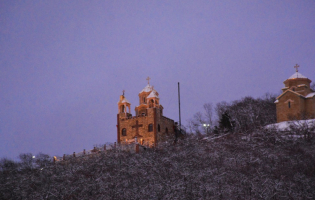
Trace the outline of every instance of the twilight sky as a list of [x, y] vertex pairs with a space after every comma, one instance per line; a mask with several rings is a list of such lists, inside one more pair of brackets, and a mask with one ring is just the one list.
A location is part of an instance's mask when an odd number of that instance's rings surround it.
[[125, 95], [132, 105], [132, 115], [138, 102], [138, 94], [147, 84], [146, 77], [151, 76], [151, 83], [160, 95], [160, 101], [164, 108], [164, 115], [178, 121], [177, 95], [177, 82], [181, 83], [182, 124], [196, 112], [202, 110], [202, 104], [209, 102], [216, 103], [224, 100], [228, 102], [247, 96], [260, 97], [266, 92], [279, 93], [284, 81], [295, 72], [293, 67], [297, 62], [300, 66], [300, 73], [315, 81], [315, 1], [308, 0], [264, 1], [207, 0], [137, 1], [118, 0], [106, 1], [22, 1], [0, 0], [0, 157], [8, 157], [14, 159], [21, 153], [35, 153], [41, 152], [59, 156], [92, 148], [96, 144], [116, 141], [116, 125], [117, 103], [124, 88], [126, 91]]

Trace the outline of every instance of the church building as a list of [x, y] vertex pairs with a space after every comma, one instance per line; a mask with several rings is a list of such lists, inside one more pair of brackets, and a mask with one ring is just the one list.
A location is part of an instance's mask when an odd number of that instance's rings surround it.
[[132, 143], [136, 141], [142, 145], [151, 146], [157, 146], [158, 141], [162, 140], [164, 136], [174, 134], [174, 120], [168, 118], [163, 115], [163, 107], [160, 103], [159, 93], [151, 86], [149, 82], [150, 78], [148, 76], [148, 85], [138, 94], [139, 98], [139, 105], [135, 107], [135, 116], [132, 116], [130, 109], [131, 104], [126, 98], [123, 92], [118, 103], [117, 126], [117, 142], [122, 144], [126, 143], [127, 144]]
[[296, 68], [296, 72], [290, 77], [286, 80], [284, 82], [285, 87], [282, 90], [282, 95], [278, 96], [275, 102], [276, 106], [277, 118], [277, 122], [288, 121], [295, 119], [299, 120], [300, 119], [308, 119], [315, 118], [315, 92], [310, 88], [310, 84], [312, 81], [305, 76], [298, 72], [299, 65], [297, 65], [293, 68]]

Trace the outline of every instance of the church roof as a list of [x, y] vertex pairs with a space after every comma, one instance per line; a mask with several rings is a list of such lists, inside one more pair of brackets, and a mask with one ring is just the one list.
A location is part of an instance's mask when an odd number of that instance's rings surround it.
[[122, 101], [122, 103], [130, 103], [125, 97]]
[[123, 95], [123, 99], [118, 102], [117, 104], [122, 103], [129, 103], [130, 105], [130, 103]]
[[147, 98], [158, 98], [158, 96], [155, 91], [152, 91]]
[[152, 88], [153, 87], [148, 84], [144, 89], [140, 91], [140, 93], [145, 92], [151, 92], [152, 90], [156, 92], [156, 90]]
[[302, 78], [308, 78], [306, 77], [300, 73], [299, 72], [295, 72], [293, 75], [288, 78], [289, 79]]
[[310, 93], [305, 97], [307, 98], [311, 98], [315, 96], [315, 92], [311, 93]]
[[144, 89], [140, 91], [140, 93], [145, 92], [150, 92], [152, 89], [152, 87], [148, 84]]
[[[278, 100], [284, 95], [289, 92], [290, 92], [297, 95], [306, 98], [304, 96], [296, 92], [289, 89], [287, 90], [277, 97], [276, 100]], [[275, 102], [273, 103], [277, 103], [279, 102]]]

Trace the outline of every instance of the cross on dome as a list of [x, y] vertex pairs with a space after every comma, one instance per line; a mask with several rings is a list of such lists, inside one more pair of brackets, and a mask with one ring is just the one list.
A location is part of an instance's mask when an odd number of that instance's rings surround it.
[[125, 90], [123, 90], [123, 95], [124, 97]]
[[295, 71], [298, 72], [298, 68], [301, 67], [297, 64], [293, 67], [297, 70]]
[[148, 85], [151, 78], [148, 76], [146, 80], [148, 81]]

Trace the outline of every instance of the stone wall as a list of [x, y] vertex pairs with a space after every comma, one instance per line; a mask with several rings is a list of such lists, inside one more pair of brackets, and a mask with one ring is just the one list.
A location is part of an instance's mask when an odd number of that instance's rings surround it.
[[[157, 141], [157, 137], [161, 138], [161, 135], [165, 134], [165, 130], [167, 127], [169, 135], [174, 133], [173, 129], [174, 121], [161, 115], [161, 112], [159, 108], [150, 108], [146, 110], [147, 115], [143, 116], [135, 116], [128, 119], [126, 118], [119, 118], [117, 127], [119, 130], [118, 142], [126, 143], [134, 141], [134, 137], [136, 134], [136, 128], [134, 127], [138, 121], [139, 128], [138, 129], [139, 133], [142, 137], [138, 137], [138, 142], [149, 146], [156, 145]], [[149, 124], [153, 124], [153, 131], [149, 132]], [[122, 136], [122, 131], [125, 127], [126, 131], [126, 136]], [[158, 131], [158, 125], [160, 125], [160, 131]]]
[[313, 97], [314, 98], [310, 98], [306, 99], [306, 110], [308, 115], [311, 115], [308, 117], [313, 118], [315, 118], [315, 98]]
[[[288, 118], [295, 116], [294, 117], [298, 118], [300, 117], [300, 113], [303, 112], [305, 104], [305, 100], [301, 97], [291, 92], [287, 92], [286, 94], [279, 98], [281, 99], [277, 100], [280, 101], [276, 104], [277, 114], [277, 122], [287, 121], [291, 119]], [[288, 105], [288, 103], [290, 100], [290, 109]]]

